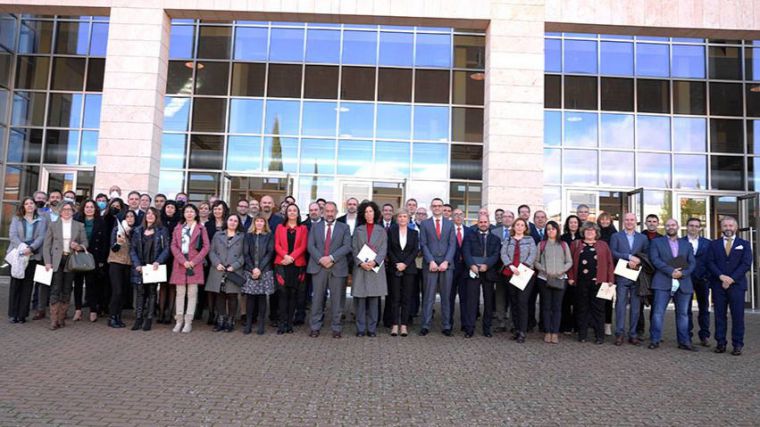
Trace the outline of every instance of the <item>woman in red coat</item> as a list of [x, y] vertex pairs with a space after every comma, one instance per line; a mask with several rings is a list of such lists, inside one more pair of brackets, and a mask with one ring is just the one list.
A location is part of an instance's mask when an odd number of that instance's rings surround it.
[[276, 287], [278, 294], [278, 305], [279, 321], [277, 334], [293, 333], [292, 323], [294, 316], [297, 297], [298, 293], [304, 292], [305, 267], [307, 260], [307, 244], [308, 230], [305, 226], [300, 224], [300, 211], [297, 205], [291, 203], [286, 209], [286, 222], [277, 226], [275, 233], [275, 271]]
[[[202, 223], [199, 222], [199, 210], [192, 204], [187, 204], [183, 210], [183, 220], [177, 225], [173, 231], [171, 250], [174, 257], [173, 266], [170, 283], [176, 286], [176, 296], [175, 303], [176, 311], [175, 318], [176, 322], [173, 332], [189, 333], [192, 329], [192, 322], [196, 308], [198, 287], [204, 285], [203, 261], [210, 249], [208, 235]], [[185, 311], [185, 297], [187, 293], [187, 308]]]

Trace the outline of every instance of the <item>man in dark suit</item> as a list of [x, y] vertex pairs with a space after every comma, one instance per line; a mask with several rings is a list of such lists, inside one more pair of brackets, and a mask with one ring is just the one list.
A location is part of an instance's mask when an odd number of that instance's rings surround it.
[[308, 216], [307, 220], [302, 223], [310, 230], [314, 224], [321, 222], [322, 220], [321, 214], [322, 210], [317, 202], [313, 202], [309, 204], [308, 211]]
[[[495, 310], [494, 314], [496, 323], [496, 331], [506, 332], [509, 328], [507, 326], [507, 311], [510, 307], [507, 278], [500, 274], [497, 282], [496, 280], [494, 297], [495, 301]], [[498, 237], [502, 243], [508, 238], [510, 229], [515, 219], [515, 215], [512, 211], [506, 210], [501, 217], [501, 225], [494, 227], [491, 231], [494, 235]], [[498, 271], [502, 271], [503, 266], [500, 259], [496, 267]]]
[[[128, 210], [134, 211], [136, 218], [134, 228], [141, 224], [144, 217], [144, 212], [139, 209], [141, 194], [137, 191], [131, 191], [128, 195], [127, 200]], [[126, 216], [126, 210], [122, 213]], [[124, 216], [120, 219], [123, 220]]]
[[[633, 281], [620, 276], [616, 276], [616, 301], [615, 312], [616, 338], [615, 345], [619, 346], [624, 343], [626, 336], [625, 322], [626, 306], [630, 303], [630, 320], [628, 334], [628, 342], [634, 345], [640, 345], [639, 332], [637, 328], [639, 318], [641, 314], [640, 309], [641, 301], [638, 295], [638, 281]], [[629, 268], [635, 269], [640, 266], [641, 260], [636, 254], [649, 252], [649, 241], [646, 236], [636, 231], [637, 219], [634, 213], [629, 212], [623, 215], [623, 230], [612, 235], [610, 242], [610, 247], [615, 265], [620, 259], [628, 261]]]
[[530, 235], [533, 236], [535, 231], [536, 227], [530, 220], [530, 216], [531, 210], [529, 206], [525, 204], [519, 206], [517, 211], [518, 213], [518, 217], [524, 219], [528, 223], [530, 231]]
[[[709, 306], [710, 305], [709, 298], [710, 291], [709, 286], [709, 272], [707, 266], [707, 261], [709, 250], [710, 240], [701, 236], [702, 226], [700, 219], [696, 218], [689, 218], [687, 222], [687, 236], [683, 237], [683, 240], [690, 244], [694, 254], [696, 263], [695, 269], [692, 273], [691, 278], [698, 305], [698, 320], [699, 330], [698, 334], [701, 346], [710, 347], [709, 340], [710, 336], [709, 325], [710, 321]], [[692, 332], [694, 324], [692, 313], [692, 304], [687, 305], [689, 325], [689, 337], [693, 336]]]
[[[660, 221], [658, 216], [654, 214], [649, 214], [645, 219], [645, 225], [646, 229], [643, 233], [648, 239], [650, 242], [655, 239], [663, 236], [658, 230]], [[645, 331], [645, 324], [644, 309], [646, 304], [652, 305], [651, 295], [650, 297], [642, 297], [639, 309], [639, 316], [637, 326], [637, 332], [639, 336], [643, 336]], [[650, 309], [649, 317], [651, 321], [654, 312]]]
[[708, 256], [708, 268], [711, 274], [710, 281], [715, 313], [715, 322], [716, 326], [715, 337], [717, 342], [716, 353], [725, 353], [727, 343], [727, 309], [730, 308], [732, 321], [731, 336], [733, 349], [732, 354], [737, 356], [741, 355], [743, 347], [744, 325], [744, 304], [747, 287], [746, 273], [750, 270], [753, 260], [751, 247], [749, 242], [736, 236], [738, 225], [735, 218], [726, 216], [721, 221], [721, 229], [723, 237], [712, 242]]
[[666, 238], [657, 239], [651, 242], [649, 254], [651, 262], [656, 270], [652, 280], [653, 302], [652, 310], [653, 314], [650, 324], [650, 340], [649, 349], [655, 349], [659, 347], [661, 339], [665, 312], [672, 296], [675, 305], [678, 348], [689, 351], [698, 351], [692, 344], [688, 332], [688, 324], [687, 305], [691, 304], [693, 289], [691, 274], [695, 268], [696, 264], [692, 249], [688, 242], [678, 238], [679, 223], [673, 218], [667, 220], [665, 224]]
[[452, 336], [452, 322], [449, 302], [453, 273], [453, 265], [457, 244], [453, 224], [442, 216], [443, 200], [435, 197], [430, 204], [433, 216], [420, 224], [421, 233], [420, 238], [424, 261], [423, 267], [428, 271], [425, 275], [426, 284], [424, 289], [423, 308], [423, 318], [420, 333], [421, 337], [428, 334], [432, 323], [433, 307], [436, 297], [436, 293], [440, 292], [441, 299], [442, 325], [442, 331], [445, 336]]
[[453, 319], [455, 312], [455, 303], [457, 295], [459, 296], [460, 314], [460, 323], [463, 331], [466, 331], [464, 317], [467, 305], [467, 300], [468, 296], [466, 287], [468, 266], [465, 262], [462, 249], [464, 242], [468, 235], [475, 233], [471, 228], [464, 225], [464, 212], [460, 209], [454, 209], [452, 212], [452, 218], [454, 226], [454, 231], [456, 239], [456, 248], [453, 266], [453, 276], [449, 304], [453, 325]]
[[381, 211], [382, 220], [381, 218], [381, 224], [387, 233], [391, 225], [395, 224], [394, 215], [394, 209], [393, 205], [387, 203], [382, 206]]
[[483, 293], [484, 305], [482, 323], [484, 337], [492, 337], [492, 322], [494, 283], [498, 276], [498, 271], [494, 268], [500, 257], [501, 243], [500, 239], [489, 231], [489, 216], [481, 215], [478, 220], [478, 231], [469, 233], [465, 236], [462, 250], [465, 264], [468, 268], [468, 278], [466, 282], [466, 307], [461, 319], [465, 330], [465, 337], [469, 338], [474, 335], [475, 324], [480, 298], [481, 286]]
[[356, 225], [357, 219], [357, 214], [359, 202], [357, 198], [352, 197], [347, 199], [345, 203], [347, 213], [337, 218], [337, 221], [347, 224], [349, 228], [352, 235]]
[[333, 202], [326, 202], [324, 210], [325, 220], [314, 223], [310, 231], [307, 245], [309, 256], [307, 271], [312, 277], [313, 289], [314, 287], [310, 324], [310, 337], [318, 337], [322, 326], [324, 306], [326, 301], [326, 293], [329, 289], [331, 304], [330, 316], [332, 333], [334, 338], [340, 338], [342, 334], [341, 316], [343, 307], [342, 303], [348, 271], [347, 255], [351, 253], [351, 236], [347, 225], [335, 221], [338, 206]]

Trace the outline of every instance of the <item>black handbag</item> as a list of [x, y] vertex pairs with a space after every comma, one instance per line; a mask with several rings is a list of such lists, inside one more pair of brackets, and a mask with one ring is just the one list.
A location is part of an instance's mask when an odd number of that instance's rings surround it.
[[227, 272], [225, 276], [226, 280], [228, 280], [234, 284], [238, 286], [243, 286], [246, 282], [246, 278], [243, 276], [237, 273], [233, 272]]
[[558, 290], [564, 290], [566, 285], [566, 281], [565, 279], [557, 278], [547, 278], [546, 280], [546, 284], [548, 288]]
[[70, 272], [87, 272], [95, 270], [96, 266], [94, 256], [88, 252], [84, 251], [82, 252], [74, 252], [70, 254], [66, 265], [66, 269]]

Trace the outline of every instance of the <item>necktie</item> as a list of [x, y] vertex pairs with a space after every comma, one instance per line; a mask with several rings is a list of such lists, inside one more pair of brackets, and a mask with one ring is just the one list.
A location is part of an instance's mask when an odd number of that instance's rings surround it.
[[486, 243], [486, 239], [487, 233], [483, 232], [481, 232], [481, 243], [483, 251], [483, 256], [484, 258], [487, 257]]
[[458, 243], [458, 246], [462, 247], [462, 238], [461, 227], [457, 227], [457, 235], [456, 235]]
[[542, 229], [539, 230], [540, 239], [543, 240], [544, 232], [544, 230]]
[[331, 233], [331, 229], [332, 223], [327, 223], [327, 231], [325, 239], [324, 256], [329, 256], [330, 254]]
[[727, 256], [730, 254], [732, 246], [732, 242], [733, 238], [731, 237], [725, 239], [725, 252]]
[[441, 237], [441, 232], [440, 219], [436, 219], [435, 221], [436, 223], [435, 228], [436, 226], [436, 235], [439, 240]]
[[387, 221], [385, 224], [385, 230], [387, 231], [389, 229], [390, 225], [389, 221], [388, 223]]
[[504, 227], [503, 232], [503, 236], [502, 240], [506, 239], [508, 235], [509, 231], [508, 228]]

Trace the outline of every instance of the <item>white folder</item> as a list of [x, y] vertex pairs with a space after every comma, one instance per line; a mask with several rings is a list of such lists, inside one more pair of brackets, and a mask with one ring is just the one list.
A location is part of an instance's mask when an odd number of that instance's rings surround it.
[[628, 261], [623, 259], [619, 259], [616, 265], [614, 273], [616, 275], [623, 277], [632, 281], [636, 281], [638, 278], [641, 269], [630, 269], [628, 266]]
[[520, 263], [517, 268], [519, 275], [511, 275], [510, 283], [522, 291], [529, 283], [535, 271], [525, 265]]
[[53, 269], [51, 268], [48, 272], [43, 264], [39, 264], [35, 266], [35, 271], [33, 281], [45, 285], [50, 286], [52, 281]]
[[166, 265], [159, 265], [158, 269], [154, 270], [152, 265], [146, 265], [142, 267], [142, 279], [144, 284], [157, 283], [165, 283], [167, 280], [167, 272]]
[[600, 287], [597, 293], [596, 297], [599, 298], [611, 301], [614, 297], [616, 293], [616, 285], [611, 283], [603, 282]]

